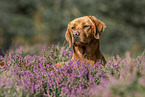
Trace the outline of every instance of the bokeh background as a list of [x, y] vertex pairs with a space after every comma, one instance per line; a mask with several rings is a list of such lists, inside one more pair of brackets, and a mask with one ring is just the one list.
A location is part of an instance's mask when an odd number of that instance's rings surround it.
[[0, 54], [4, 54], [8, 50], [18, 45], [27, 45], [32, 46], [38, 44], [44, 45], [59, 44], [57, 43], [63, 44], [65, 40], [65, 32], [67, 28], [67, 24], [72, 20], [78, 17], [89, 15], [94, 16], [103, 21], [107, 25], [105, 32], [101, 36], [101, 51], [107, 55], [114, 55], [118, 54], [121, 55], [125, 53], [126, 51], [130, 51], [133, 55], [141, 54], [144, 50], [145, 46], [145, 0], [0, 0]]

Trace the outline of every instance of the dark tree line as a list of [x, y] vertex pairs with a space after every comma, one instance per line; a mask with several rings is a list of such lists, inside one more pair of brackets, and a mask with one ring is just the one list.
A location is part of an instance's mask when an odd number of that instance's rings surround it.
[[87, 15], [92, 15], [96, 16], [100, 20], [104, 21], [107, 26], [105, 31], [101, 37], [101, 47], [104, 52], [108, 54], [124, 53], [127, 49], [134, 53], [136, 52], [143, 51], [145, 47], [145, 37], [144, 39], [145, 33], [145, 1], [143, 0], [0, 0], [0, 55], [4, 51], [17, 44], [21, 44], [23, 45], [27, 44], [31, 45], [39, 43], [40, 44], [49, 44], [61, 42], [65, 40], [64, 36], [67, 25], [72, 19], [82, 16]]

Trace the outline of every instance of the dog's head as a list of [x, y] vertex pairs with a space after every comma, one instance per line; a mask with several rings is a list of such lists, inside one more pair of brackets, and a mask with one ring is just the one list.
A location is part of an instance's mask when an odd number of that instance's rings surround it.
[[103, 22], [97, 19], [96, 17], [92, 16], [85, 16], [83, 17], [82, 17], [75, 19], [68, 24], [68, 26], [65, 36], [66, 39], [69, 43], [69, 47], [71, 47], [71, 43], [72, 44], [76, 46], [82, 46], [86, 45], [90, 43], [92, 39], [99, 39], [99, 35], [102, 34], [102, 33], [104, 30], [106, 26]]

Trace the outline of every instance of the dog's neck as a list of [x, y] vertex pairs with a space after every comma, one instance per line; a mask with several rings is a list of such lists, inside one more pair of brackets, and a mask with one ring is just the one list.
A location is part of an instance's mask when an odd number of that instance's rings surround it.
[[[84, 57], [88, 59], [94, 60], [100, 57], [101, 57], [101, 53], [99, 49], [99, 39], [95, 39], [93, 40], [87, 45], [81, 47], [79, 46], [73, 46], [73, 49], [74, 53], [73, 58], [83, 58]], [[94, 56], [95, 53], [96, 56]]]

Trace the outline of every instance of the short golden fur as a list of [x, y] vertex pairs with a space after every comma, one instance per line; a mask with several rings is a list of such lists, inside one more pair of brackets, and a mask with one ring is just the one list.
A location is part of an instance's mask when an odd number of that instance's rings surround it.
[[84, 62], [85, 61], [89, 64], [94, 64], [99, 61], [102, 60], [105, 65], [106, 61], [100, 50], [99, 43], [99, 36], [103, 33], [106, 26], [104, 23], [95, 17], [93, 16], [85, 16], [83, 17], [77, 18], [72, 21], [68, 24], [68, 27], [65, 36], [66, 39], [69, 44], [69, 47], [73, 46], [73, 53], [72, 60], [77, 59], [79, 59], [78, 58]]

